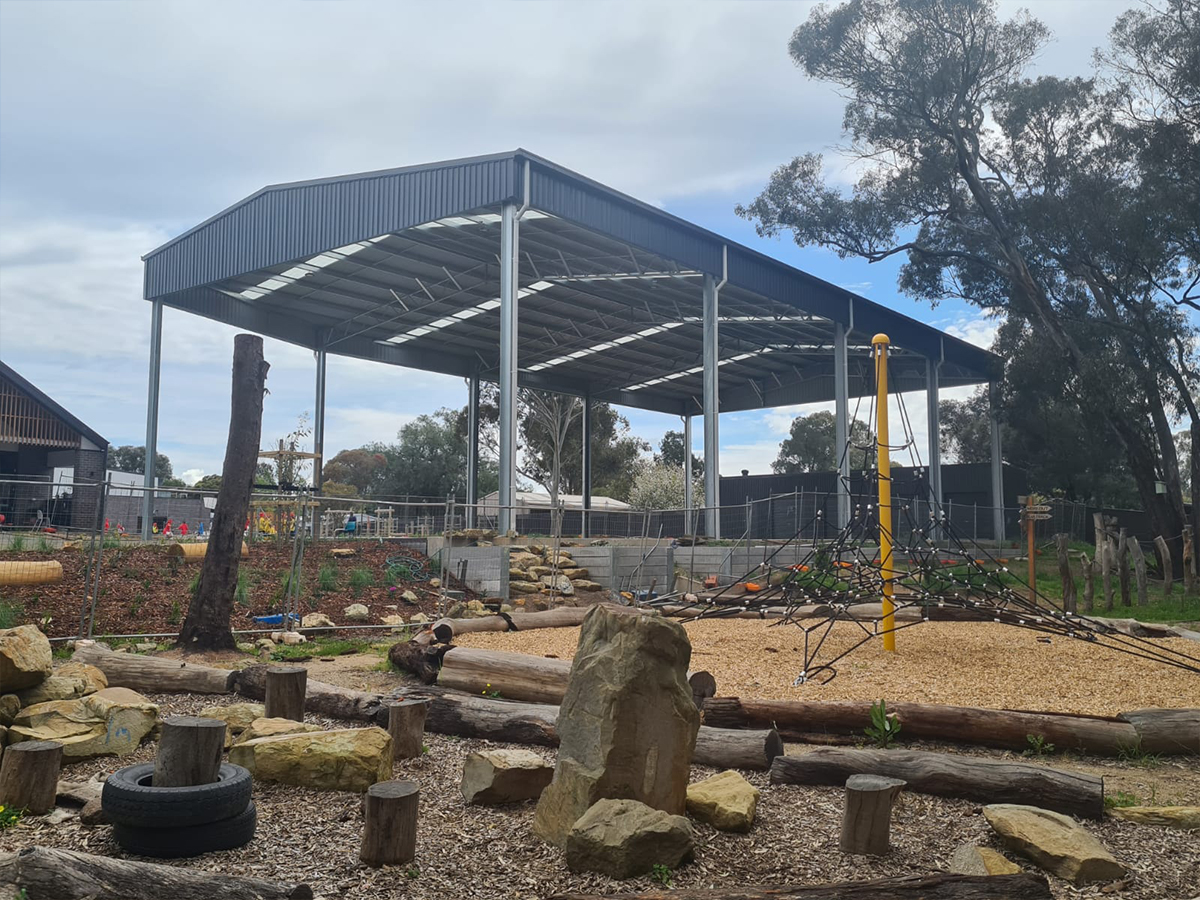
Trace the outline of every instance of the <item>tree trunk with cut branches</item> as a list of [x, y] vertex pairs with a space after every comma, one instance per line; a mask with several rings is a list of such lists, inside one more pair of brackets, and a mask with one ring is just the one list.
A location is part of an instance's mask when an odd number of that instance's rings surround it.
[[229, 620], [237, 584], [241, 549], [259, 452], [265, 383], [269, 365], [264, 359], [262, 337], [240, 333], [234, 340], [231, 417], [220, 490], [196, 594], [191, 601], [178, 644], [186, 651], [237, 649]]

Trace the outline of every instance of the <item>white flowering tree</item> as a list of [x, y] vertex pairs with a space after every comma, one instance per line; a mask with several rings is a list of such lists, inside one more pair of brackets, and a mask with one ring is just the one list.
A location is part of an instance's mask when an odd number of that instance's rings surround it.
[[[642, 460], [638, 465], [630, 493], [629, 502], [634, 508], [662, 510], [669, 509], [682, 509], [684, 505], [684, 474], [681, 466], [669, 465], [649, 460]], [[703, 492], [702, 482], [698, 479], [693, 482], [693, 497], [702, 502]]]

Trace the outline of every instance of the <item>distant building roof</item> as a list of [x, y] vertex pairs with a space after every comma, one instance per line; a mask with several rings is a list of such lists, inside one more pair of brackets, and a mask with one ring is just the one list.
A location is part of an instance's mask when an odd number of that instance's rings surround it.
[[[108, 441], [1, 360], [0, 362], [0, 393], [22, 395], [80, 437], [84, 438], [99, 450], [108, 447]], [[0, 441], [39, 446], [62, 446], [65, 442], [61, 436], [40, 436], [29, 428], [29, 424], [36, 416], [37, 410], [28, 408], [23, 410], [17, 405], [0, 404]]]
[[[514, 497], [514, 503], [520, 508], [542, 508], [549, 509], [551, 505], [550, 495], [546, 493], [523, 491], [516, 491]], [[610, 497], [592, 495], [590, 508], [594, 511], [604, 511], [627, 510], [631, 508], [628, 504]], [[558, 499], [565, 509], [583, 509], [583, 495], [564, 494], [560, 493]], [[482, 498], [481, 503], [486, 506], [497, 507], [499, 492], [493, 491]]]

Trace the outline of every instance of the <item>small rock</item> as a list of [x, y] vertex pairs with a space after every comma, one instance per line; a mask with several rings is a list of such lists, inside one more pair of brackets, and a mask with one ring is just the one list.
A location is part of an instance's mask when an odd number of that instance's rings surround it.
[[402, 615], [388, 615], [387, 616], [383, 616], [381, 620], [382, 624], [392, 626], [401, 626], [406, 623]]
[[273, 650], [276, 645], [274, 641], [267, 637], [258, 639], [255, 643], [255, 646], [260, 650]]
[[233, 743], [236, 745], [260, 738], [277, 735], [315, 732], [323, 730], [319, 726], [307, 724], [290, 719], [275, 717], [270, 718], [260, 717], [251, 722], [239, 735]]
[[431, 588], [435, 589], [439, 589], [442, 583], [440, 579], [436, 577], [429, 579], [428, 583]]
[[61, 808], [55, 808], [45, 816], [44, 821], [48, 824], [56, 826], [76, 816], [74, 811]]
[[469, 611], [465, 602], [459, 601], [451, 605], [447, 611], [447, 618], [455, 619], [462, 618], [467, 618]]
[[1200, 829], [1200, 807], [1176, 806], [1155, 807], [1143, 806], [1133, 806], [1129, 807], [1119, 807], [1109, 810], [1109, 815], [1137, 823], [1185, 830]]
[[158, 647], [157, 643], [147, 642], [139, 642], [134, 645], [135, 650], [142, 653], [157, 651]]
[[509, 581], [509, 590], [510, 594], [536, 594], [540, 589], [540, 585], [531, 581]]
[[553, 777], [554, 767], [533, 751], [518, 749], [471, 752], [465, 760], [460, 789], [467, 803], [484, 804], [514, 803], [538, 798]]
[[53, 659], [49, 642], [45, 635], [34, 625], [25, 625], [0, 630], [0, 682], [5, 690], [14, 691], [35, 686], [51, 675], [53, 671]]
[[1011, 804], [994, 804], [983, 807], [984, 817], [1009, 848], [1027, 857], [1040, 867], [1077, 885], [1118, 879], [1128, 874], [1128, 868], [1116, 860], [1092, 834], [1065, 815], [1031, 806]]
[[422, 612], [419, 612], [410, 617], [410, 623], [424, 624], [432, 621], [430, 616]]
[[418, 596], [411, 590], [406, 590], [400, 594], [400, 598], [407, 603], [415, 605], [419, 602]]
[[556, 575], [545, 575], [541, 576], [540, 581], [552, 590], [567, 596], [574, 594], [574, 588], [570, 580], [564, 575], [560, 574]]
[[317, 612], [307, 614], [301, 619], [301, 626], [304, 628], [334, 628], [335, 624], [328, 616], [322, 613]]
[[243, 642], [238, 642], [235, 648], [244, 653], [254, 653], [256, 649], [255, 643]]
[[638, 801], [605, 799], [597, 802], [574, 824], [567, 836], [565, 848], [567, 866], [574, 872], [591, 871], [622, 880], [649, 872], [658, 864], [673, 869], [693, 854], [693, 833], [691, 824], [685, 817], [654, 809]]
[[228, 735], [237, 735], [242, 733], [255, 721], [265, 716], [265, 704], [250, 702], [243, 702], [225, 705], [216, 705], [205, 707], [198, 713], [199, 717], [222, 720], [226, 723]]
[[112, 652], [117, 653], [123, 653], [127, 654], [131, 652], [131, 648], [127, 645], [123, 645], [118, 647], [114, 648]]
[[81, 782], [59, 780], [56, 790], [56, 804], [73, 804], [79, 806], [84, 806], [91, 801], [99, 799], [103, 788], [103, 783], [97, 780], [93, 780]]
[[584, 579], [576, 579], [571, 582], [576, 591], [585, 592], [594, 592], [603, 590], [603, 586], [597, 582]]
[[748, 832], [754, 821], [760, 791], [736, 771], [728, 770], [688, 786], [686, 803], [688, 813], [697, 819], [723, 831]]
[[101, 800], [98, 798], [88, 801], [79, 813], [79, 818], [82, 825], [89, 827], [93, 827], [101, 825], [108, 824], [108, 819], [102, 807]]
[[950, 862], [950, 872], [963, 875], [979, 875], [983, 876], [1013, 874], [1019, 873], [1021, 868], [995, 850], [970, 843], [964, 843], [957, 848]]
[[360, 603], [354, 603], [344, 608], [343, 615], [348, 619], [352, 621], [364, 622], [371, 618], [368, 607]]
[[299, 632], [289, 631], [281, 633], [281, 642], [286, 645], [298, 645], [307, 642], [307, 637]]
[[20, 710], [22, 706], [20, 699], [14, 694], [4, 694], [0, 696], [0, 726], [6, 726], [11, 724]]
[[514, 612], [514, 607], [510, 604], [506, 603], [502, 603], [499, 608], [500, 613], [510, 613]]

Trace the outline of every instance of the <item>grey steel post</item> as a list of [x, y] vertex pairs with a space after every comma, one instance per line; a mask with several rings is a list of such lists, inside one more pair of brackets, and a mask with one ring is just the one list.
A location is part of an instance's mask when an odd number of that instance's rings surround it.
[[162, 327], [163, 301], [155, 298], [152, 302], [147, 417], [145, 451], [143, 509], [141, 535], [143, 540], [150, 540], [155, 495], [154, 491], [157, 449]]
[[517, 422], [518, 310], [517, 292], [519, 228], [516, 203], [509, 202], [502, 205], [501, 231], [500, 354], [499, 389], [500, 397], [499, 430], [499, 533], [506, 534], [515, 527], [514, 502]]
[[582, 446], [581, 471], [582, 495], [581, 528], [581, 536], [585, 538], [589, 536], [589, 520], [591, 505], [592, 485], [592, 402], [590, 395], [583, 398], [582, 428], [581, 442]]
[[706, 274], [703, 280], [703, 395], [706, 531], [706, 535], [712, 539], [720, 538], [719, 483], [719, 422], [718, 353], [719, 342], [718, 327], [718, 291], [714, 277]]
[[683, 429], [684, 457], [683, 465], [684, 477], [684, 497], [685, 525], [690, 525], [692, 520], [691, 513], [694, 504], [691, 466], [692, 444], [692, 417], [688, 415], [683, 415]]
[[316, 350], [316, 374], [313, 433], [314, 437], [314, 452], [318, 458], [314, 460], [313, 482], [315, 490], [319, 493], [323, 483], [322, 471], [325, 461], [323, 452], [325, 432], [326, 384], [327, 354], [322, 337], [321, 344]]
[[[939, 521], [942, 513], [942, 481], [940, 447], [939, 382], [940, 362], [932, 358], [926, 359], [928, 448], [929, 470], [929, 484], [931, 512]], [[941, 528], [935, 524], [931, 530], [931, 537], [936, 540], [941, 538]]]
[[837, 504], [839, 530], [849, 526], [851, 501], [849, 489], [850, 469], [848, 391], [848, 365], [847, 328], [838, 321], [835, 326], [834, 362], [835, 412], [835, 451], [838, 456]]
[[476, 528], [476, 509], [478, 502], [479, 419], [480, 380], [477, 374], [472, 374], [468, 381], [468, 426], [467, 449], [466, 522], [468, 528]]
[[999, 417], [999, 384], [992, 381], [989, 385], [989, 417], [991, 441], [991, 495], [993, 510], [993, 523], [994, 537], [998, 545], [1005, 540], [1004, 503], [1003, 484], [1002, 452]]

